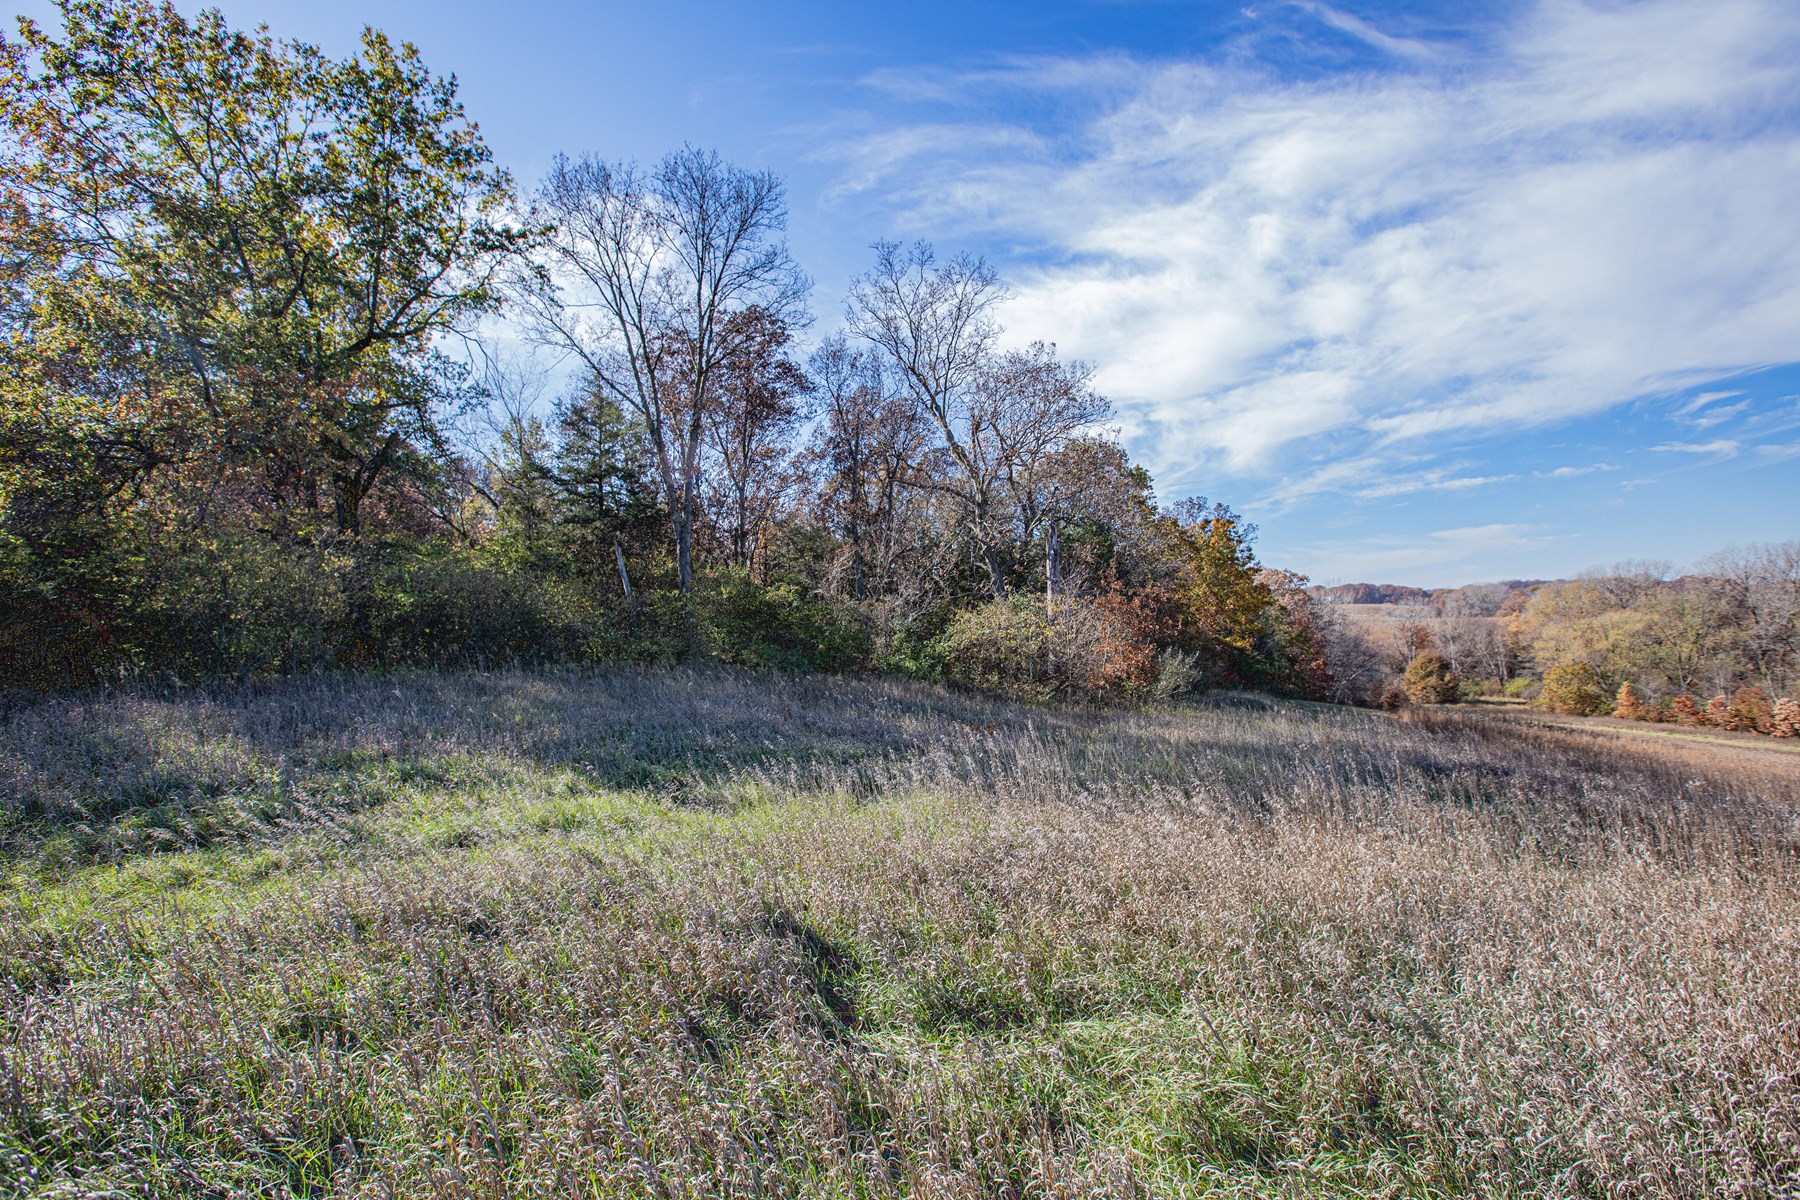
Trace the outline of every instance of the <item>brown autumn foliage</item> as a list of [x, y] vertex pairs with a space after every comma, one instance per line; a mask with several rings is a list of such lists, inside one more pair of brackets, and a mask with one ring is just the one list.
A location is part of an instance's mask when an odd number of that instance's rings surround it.
[[1773, 711], [1769, 699], [1761, 689], [1752, 685], [1744, 685], [1735, 690], [1728, 712], [1728, 723], [1725, 728], [1745, 732], [1769, 733], [1772, 726]]
[[1577, 661], [1559, 664], [1546, 673], [1539, 703], [1549, 711], [1565, 715], [1589, 716], [1601, 713], [1607, 710], [1605, 694], [1601, 689], [1599, 676], [1589, 664]]
[[1402, 685], [1410, 700], [1417, 704], [1444, 704], [1455, 703], [1459, 697], [1459, 681], [1446, 659], [1437, 654], [1426, 652], [1416, 656], [1403, 676]]
[[1780, 698], [1773, 703], [1771, 715], [1771, 734], [1776, 737], [1800, 737], [1800, 701], [1793, 698]]
[[1653, 720], [1653, 710], [1644, 705], [1630, 682], [1621, 684], [1616, 697], [1612, 715], [1617, 718], [1632, 720]]

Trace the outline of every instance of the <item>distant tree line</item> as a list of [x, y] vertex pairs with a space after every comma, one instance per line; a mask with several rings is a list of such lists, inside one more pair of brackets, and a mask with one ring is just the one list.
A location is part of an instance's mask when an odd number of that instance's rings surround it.
[[1793, 736], [1794, 698], [1800, 691], [1800, 540], [1724, 550], [1678, 576], [1667, 563], [1627, 563], [1557, 582], [1483, 584], [1432, 593], [1420, 600], [1365, 613], [1324, 602], [1316, 619], [1340, 689], [1360, 681], [1364, 698], [1420, 701], [1422, 689], [1409, 684], [1441, 666], [1460, 683], [1456, 695], [1490, 693], [1525, 697], [1553, 711], [1715, 727]]
[[[1118, 700], [1235, 684], [1323, 698], [1334, 691], [1320, 614], [1303, 578], [1258, 563], [1250, 526], [1222, 503], [1164, 504], [1115, 439], [1091, 369], [1044, 343], [1009, 347], [994, 316], [1007, 291], [985, 261], [884, 241], [845, 299], [841, 329], [802, 353], [813, 288], [789, 255], [782, 181], [688, 146], [648, 168], [589, 157], [562, 160], [525, 196], [494, 161], [447, 79], [374, 30], [349, 58], [138, 0], [63, 0], [60, 31], [25, 22], [0, 44], [0, 387], [0, 675], [11, 686], [62, 687], [138, 673], [190, 678], [422, 663], [711, 659], [744, 665], [897, 671], [1041, 698]], [[552, 395], [545, 358], [574, 369], [574, 385]], [[525, 343], [538, 359], [493, 349]]]

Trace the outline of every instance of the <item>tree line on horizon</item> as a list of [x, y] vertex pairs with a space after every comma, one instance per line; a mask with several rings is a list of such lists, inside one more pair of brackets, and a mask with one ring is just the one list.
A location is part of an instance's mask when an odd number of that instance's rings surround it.
[[[1590, 570], [1568, 580], [1493, 583], [1430, 591], [1359, 584], [1312, 590], [1339, 687], [1365, 679], [1368, 698], [1387, 697], [1390, 704], [1501, 696], [1528, 700], [1553, 712], [1800, 736], [1800, 540], [1738, 547], [1713, 554], [1683, 574], [1662, 562], [1631, 562]], [[1386, 604], [1362, 599], [1372, 595], [1392, 595]]]
[[[1091, 369], [1042, 342], [1009, 348], [995, 316], [1007, 290], [984, 260], [883, 241], [844, 299], [842, 329], [802, 354], [813, 289], [788, 252], [782, 181], [687, 146], [651, 166], [567, 157], [522, 195], [458, 103], [454, 79], [432, 74], [412, 47], [370, 29], [348, 58], [142, 0], [62, 0], [60, 31], [26, 21], [0, 43], [0, 370], [0, 677], [12, 686], [53, 689], [132, 675], [184, 679], [410, 664], [713, 660], [748, 666], [886, 670], [1044, 699], [1123, 700], [1231, 684], [1323, 698], [1333, 691], [1319, 612], [1300, 577], [1257, 562], [1252, 528], [1223, 503], [1163, 503], [1117, 441]], [[549, 396], [542, 356], [575, 366], [568, 394]], [[539, 359], [495, 349], [524, 343]]]

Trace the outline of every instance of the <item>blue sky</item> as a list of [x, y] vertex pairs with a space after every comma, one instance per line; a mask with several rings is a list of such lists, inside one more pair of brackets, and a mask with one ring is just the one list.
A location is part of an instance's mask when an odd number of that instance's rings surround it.
[[1081, 2], [518, 4], [229, 0], [226, 15], [345, 52], [365, 22], [416, 43], [435, 70], [453, 72], [498, 158], [529, 188], [557, 151], [647, 160], [686, 140], [788, 179], [795, 253], [815, 279], [816, 335], [838, 323], [845, 288], [877, 237], [921, 238], [993, 259], [1016, 293], [1003, 315], [1013, 339], [1044, 338], [1095, 364], [1132, 454], [1151, 468], [1166, 500], [1197, 493], [1228, 501], [1260, 525], [1262, 558], [1330, 582], [1362, 579], [1445, 585], [1501, 577], [1548, 577], [1630, 558], [1688, 563], [1728, 543], [1800, 537], [1800, 5], [1790, 0], [1556, 0], [1488, 3], [1118, 0]]

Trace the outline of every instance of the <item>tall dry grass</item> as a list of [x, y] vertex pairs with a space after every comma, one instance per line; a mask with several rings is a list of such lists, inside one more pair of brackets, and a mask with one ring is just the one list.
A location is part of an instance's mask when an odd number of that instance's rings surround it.
[[1800, 1194], [1800, 801], [1793, 778], [1723, 761], [1710, 768], [1503, 723], [1380, 715], [1250, 701], [1126, 716], [1018, 709], [899, 683], [683, 673], [331, 677], [207, 695], [123, 695], [18, 706], [0, 718], [0, 791], [11, 894], [0, 906], [0, 1195], [1206, 1196], [1210, 1195], [1789, 1196]]

